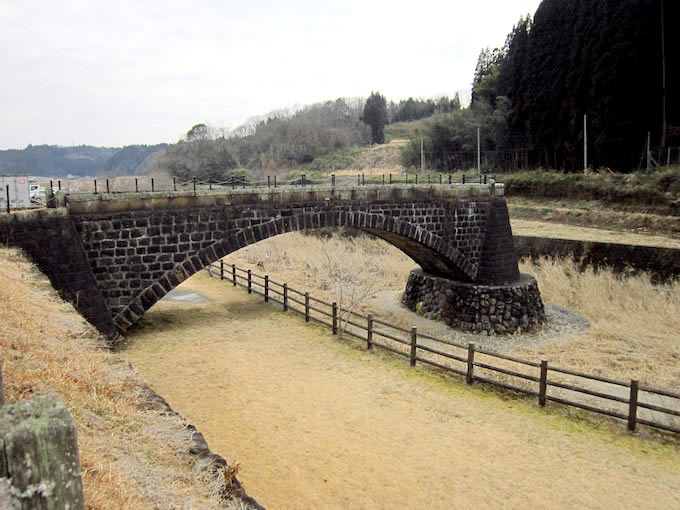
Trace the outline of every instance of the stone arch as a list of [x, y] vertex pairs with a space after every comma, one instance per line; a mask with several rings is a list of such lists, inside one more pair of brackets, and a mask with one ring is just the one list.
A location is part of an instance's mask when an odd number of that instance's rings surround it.
[[449, 245], [444, 239], [420, 226], [385, 215], [359, 211], [328, 210], [287, 216], [280, 216], [230, 234], [220, 241], [200, 250], [166, 273], [154, 283], [143, 290], [113, 319], [119, 332], [123, 333], [139, 320], [145, 312], [179, 284], [202, 269], [235, 251], [260, 241], [280, 234], [307, 229], [341, 226], [352, 227], [372, 234], [390, 243], [408, 255], [426, 271], [431, 274], [445, 276], [463, 281], [473, 281], [478, 269], [467, 261], [463, 254]]

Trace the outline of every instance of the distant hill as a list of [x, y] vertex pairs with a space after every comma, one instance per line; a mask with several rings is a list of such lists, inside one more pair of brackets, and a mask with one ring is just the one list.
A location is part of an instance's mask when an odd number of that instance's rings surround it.
[[93, 176], [101, 174], [114, 175], [127, 175], [134, 174], [150, 154], [165, 148], [167, 144], [151, 145], [132, 145], [121, 148], [82, 146], [65, 147], [48, 145], [28, 145], [25, 149], [17, 150], [16, 149], [0, 151], [0, 174], [24, 174], [40, 176], [65, 177], [70, 174], [76, 176]]

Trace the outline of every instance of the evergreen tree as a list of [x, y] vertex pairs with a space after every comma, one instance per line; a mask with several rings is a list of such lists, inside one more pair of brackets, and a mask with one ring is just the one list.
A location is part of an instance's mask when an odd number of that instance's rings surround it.
[[385, 98], [378, 92], [372, 92], [365, 104], [362, 121], [371, 127], [371, 142], [374, 143], [380, 144], [384, 143], [384, 127], [388, 120], [386, 102]]

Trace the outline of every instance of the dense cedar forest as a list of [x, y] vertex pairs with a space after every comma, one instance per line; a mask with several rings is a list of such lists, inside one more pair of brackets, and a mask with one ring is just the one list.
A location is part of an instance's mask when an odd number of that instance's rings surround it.
[[[650, 132], [652, 147], [680, 145], [680, 3], [674, 0], [543, 0], [533, 18], [522, 18], [508, 37], [503, 49], [481, 52], [475, 74], [473, 88], [473, 103], [486, 102], [494, 108], [498, 107], [498, 98], [507, 98], [509, 105], [507, 116], [507, 133], [500, 148], [514, 150], [531, 149], [529, 165], [570, 170], [583, 169], [583, 116], [587, 114], [589, 162], [592, 167], [604, 166], [623, 171], [638, 167]], [[666, 128], [664, 137], [663, 70], [662, 48], [665, 54], [665, 96]], [[662, 25], [665, 41], [662, 47]]]

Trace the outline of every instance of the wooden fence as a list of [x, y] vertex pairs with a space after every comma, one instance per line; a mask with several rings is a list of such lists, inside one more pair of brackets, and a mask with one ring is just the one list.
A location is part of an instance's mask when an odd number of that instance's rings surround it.
[[351, 336], [365, 343], [368, 350], [377, 347], [407, 358], [413, 367], [418, 362], [464, 377], [467, 384], [485, 383], [537, 398], [540, 406], [544, 408], [549, 401], [625, 420], [630, 431], [635, 431], [638, 424], [644, 425], [680, 435], [680, 394], [639, 384], [637, 380], [624, 381], [549, 365], [547, 360], [537, 361], [527, 360], [481, 348], [474, 343], [462, 344], [451, 340], [438, 338], [418, 331], [416, 327], [404, 328], [379, 319], [370, 314], [365, 315], [339, 307], [337, 303], [324, 301], [262, 275], [220, 261], [209, 267], [218, 273], [220, 279], [264, 297], [264, 301], [281, 304], [284, 311], [293, 311], [304, 316], [306, 322], [314, 321], [328, 326], [333, 332]]

